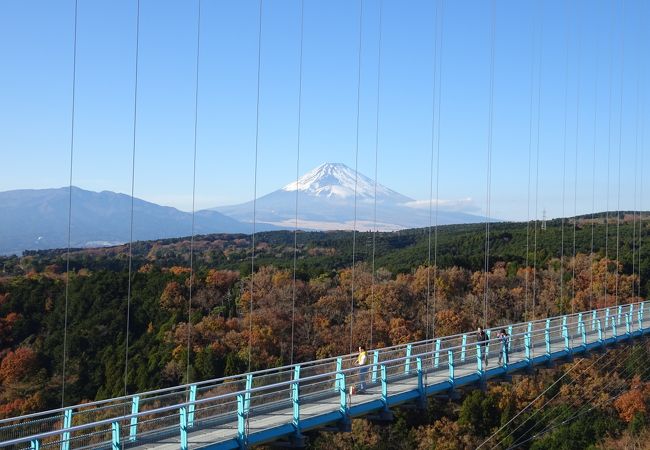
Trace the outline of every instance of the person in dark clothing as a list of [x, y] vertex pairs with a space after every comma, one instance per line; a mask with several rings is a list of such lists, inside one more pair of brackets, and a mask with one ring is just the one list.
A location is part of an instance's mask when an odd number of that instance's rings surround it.
[[485, 368], [488, 366], [488, 357], [487, 353], [488, 339], [487, 333], [481, 328], [483, 327], [478, 327], [476, 334], [476, 341], [481, 347], [481, 359], [483, 363]]

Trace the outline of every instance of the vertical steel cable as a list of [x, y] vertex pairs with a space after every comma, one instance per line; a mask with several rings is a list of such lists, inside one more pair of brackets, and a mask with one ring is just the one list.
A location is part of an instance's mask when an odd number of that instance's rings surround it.
[[138, 89], [139, 49], [140, 13], [140, 0], [136, 0], [136, 31], [135, 54], [134, 77], [133, 117], [132, 138], [131, 195], [130, 228], [130, 234], [128, 252], [128, 275], [127, 298], [126, 334], [125, 341], [125, 357], [124, 380], [124, 395], [128, 395], [128, 370], [129, 348], [130, 326], [130, 309], [132, 294], [133, 229], [134, 229], [134, 198], [135, 176], [136, 147], [137, 129], [137, 111]]
[[484, 269], [485, 275], [485, 286], [483, 306], [484, 311], [484, 327], [487, 328], [488, 324], [488, 304], [489, 282], [489, 260], [490, 246], [489, 237], [490, 233], [491, 197], [491, 174], [492, 152], [493, 130], [493, 116], [494, 72], [495, 42], [496, 22], [496, 0], [492, 0], [491, 5], [490, 60], [489, 102], [488, 125], [487, 160], [486, 193], [486, 212], [485, 235], [485, 265]]
[[68, 209], [68, 233], [66, 259], [65, 299], [64, 318], [63, 358], [62, 367], [62, 380], [61, 407], [65, 406], [66, 367], [67, 359], [67, 335], [68, 313], [69, 295], [70, 273], [71, 230], [72, 218], [73, 165], [74, 149], [75, 119], [76, 79], [77, 39], [78, 11], [78, 0], [75, 0], [74, 7], [74, 24], [73, 47], [72, 87], [71, 92], [72, 101], [71, 110], [70, 154], [69, 188]]
[[[433, 338], [435, 335], [435, 306], [433, 309], [432, 322], [430, 318], [431, 280], [432, 248], [433, 199], [434, 167], [435, 156], [434, 154], [436, 131], [436, 121], [437, 115], [436, 111], [437, 89], [437, 84], [439, 81], [437, 77], [438, 49], [438, 31], [439, 26], [438, 19], [440, 2], [437, 1], [435, 8], [434, 30], [433, 73], [432, 106], [431, 133], [430, 177], [429, 208], [427, 276], [425, 327], [425, 336], [428, 341], [430, 334], [430, 327]], [[436, 169], [436, 185], [438, 186], [439, 171]], [[434, 281], [433, 296], [435, 305], [435, 283]], [[438, 194], [436, 191], [436, 206], [438, 203]], [[436, 167], [439, 165], [439, 157], [436, 163]]]
[[566, 18], [565, 37], [565, 75], [564, 80], [565, 84], [564, 95], [564, 118], [563, 141], [563, 160], [562, 183], [562, 205], [561, 228], [561, 243], [560, 272], [559, 282], [560, 292], [560, 302], [562, 309], [562, 313], [566, 312], [564, 308], [564, 285], [563, 281], [564, 271], [564, 235], [565, 215], [566, 181], [566, 163], [567, 141], [568, 104], [569, 64], [569, 48], [570, 44], [569, 33], [569, 4], [568, 1], [565, 5]]
[[295, 313], [296, 293], [297, 250], [298, 220], [299, 186], [300, 164], [301, 130], [302, 94], [303, 60], [303, 43], [304, 21], [304, 0], [300, 0], [300, 42], [299, 65], [299, 78], [298, 101], [297, 134], [296, 180], [295, 213], [294, 242], [293, 269], [292, 304], [291, 337], [291, 343], [290, 364], [293, 364], [294, 358]]
[[432, 334], [435, 338], [435, 317], [437, 310], [437, 286], [435, 282], [437, 278], [438, 268], [437, 262], [438, 250], [438, 233], [439, 197], [440, 149], [441, 123], [442, 76], [443, 39], [444, 9], [444, 0], [440, 0], [440, 5], [439, 24], [440, 34], [438, 54], [438, 78], [437, 82], [438, 88], [437, 103], [437, 116], [436, 159], [436, 203], [434, 229], [434, 273], [433, 296], [433, 311]]
[[248, 364], [248, 371], [251, 371], [253, 336], [253, 306], [254, 284], [255, 258], [256, 217], [257, 191], [258, 160], [259, 142], [260, 83], [261, 67], [261, 51], [263, 7], [263, 0], [259, 0], [258, 42], [257, 69], [256, 115], [255, 138], [254, 167], [254, 188], [253, 211], [253, 219], [251, 241], [251, 271], [250, 290], [249, 313], [249, 341]]
[[619, 114], [619, 132], [618, 155], [618, 177], [617, 200], [617, 213], [616, 236], [616, 267], [615, 290], [615, 295], [616, 305], [619, 306], [619, 286], [620, 272], [619, 267], [620, 245], [620, 204], [621, 182], [621, 157], [622, 153], [623, 113], [624, 81], [624, 31], [624, 2], [621, 2], [620, 21], [620, 91]]
[[371, 281], [370, 328], [370, 346], [372, 349], [373, 341], [373, 323], [375, 296], [375, 284], [376, 280], [375, 267], [376, 241], [377, 227], [377, 192], [379, 135], [380, 113], [380, 95], [381, 73], [381, 56], [382, 34], [382, 22], [383, 0], [379, 0], [378, 43], [377, 83], [376, 100], [376, 119], [375, 142], [375, 157], [374, 180], [374, 200], [373, 213], [374, 229], [372, 239], [372, 277]]
[[196, 169], [197, 153], [198, 117], [199, 81], [200, 57], [201, 18], [201, 0], [198, 0], [197, 27], [196, 54], [196, 61], [195, 66], [196, 70], [195, 79], [194, 112], [193, 159], [193, 176], [192, 199], [192, 214], [191, 229], [190, 252], [190, 281], [189, 286], [188, 309], [187, 352], [186, 375], [186, 383], [190, 383], [190, 367], [191, 337], [192, 325], [191, 320], [194, 271], [194, 248], [195, 226]]
[[535, 18], [534, 13], [531, 16], [531, 50], [530, 73], [529, 100], [529, 129], [528, 152], [528, 172], [527, 195], [526, 245], [525, 266], [525, 288], [524, 311], [524, 319], [527, 320], [528, 316], [529, 292], [529, 258], [530, 236], [530, 208], [531, 186], [532, 147], [533, 113], [534, 72], [535, 64]]
[[[577, 45], [576, 70], [577, 81], [576, 94], [576, 110], [575, 143], [574, 166], [574, 209], [573, 232], [573, 255], [572, 278], [573, 284], [571, 306], [572, 315], [575, 311], [576, 276], [576, 242], [577, 220], [577, 197], [578, 175], [578, 163], [579, 141], [580, 123], [579, 125], [580, 115], [581, 74], [581, 47], [580, 26], [578, 22], [576, 29], [576, 41]], [[578, 21], [580, 16], [576, 9], [576, 21]]]
[[[641, 132], [640, 145], [641, 149], [640, 162], [639, 199], [639, 220], [638, 243], [638, 262], [639, 272], [638, 287], [637, 285], [638, 292], [637, 296], [641, 298], [641, 258], [642, 242], [643, 220], [642, 212], [643, 210], [643, 192], [644, 168], [645, 130], [645, 119], [641, 122], [640, 134]], [[641, 100], [640, 117], [645, 118], [645, 109], [646, 105], [645, 101], [646, 92], [645, 83], [641, 87], [641, 91], [640, 96]], [[647, 14], [640, 14], [641, 22], [640, 30], [644, 30], [647, 29]], [[640, 70], [640, 79], [644, 81], [647, 67], [646, 59], [643, 59], [643, 64]]]
[[609, 270], [609, 250], [608, 246], [609, 242], [609, 198], [610, 194], [609, 190], [610, 186], [610, 167], [611, 145], [612, 123], [612, 103], [613, 95], [612, 91], [613, 83], [613, 64], [614, 19], [615, 15], [614, 4], [612, 1], [612, 9], [610, 25], [610, 47], [609, 70], [609, 90], [608, 113], [608, 140], [606, 166], [607, 167], [606, 190], [606, 205], [605, 228], [605, 258], [607, 263], [604, 286], [606, 301], [608, 294], [607, 290]]
[[363, 0], [360, 0], [359, 19], [358, 54], [357, 92], [356, 129], [355, 160], [354, 204], [353, 232], [352, 253], [351, 288], [350, 319], [350, 330], [349, 353], [351, 354], [353, 350], [353, 336], [354, 314], [355, 277], [356, 236], [357, 222], [357, 203], [358, 171], [359, 141], [360, 117], [360, 99], [361, 77], [362, 38]]
[[541, 106], [542, 79], [543, 45], [543, 27], [544, 23], [543, 14], [543, 2], [540, 0], [539, 4], [540, 10], [539, 52], [538, 75], [538, 87], [537, 120], [536, 151], [536, 161], [535, 165], [536, 169], [535, 190], [535, 212], [534, 235], [533, 271], [533, 284], [532, 307], [532, 320], [535, 321], [536, 311], [536, 305], [537, 285], [536, 281], [537, 275], [537, 262], [538, 214], [539, 210], [538, 206], [539, 192], [539, 165], [540, 143]]
[[595, 46], [596, 50], [595, 78], [594, 87], [594, 103], [593, 126], [593, 138], [592, 161], [592, 202], [591, 225], [590, 267], [590, 285], [589, 310], [593, 309], [594, 285], [594, 249], [595, 227], [595, 210], [596, 174], [596, 159], [597, 139], [598, 121], [597, 123], [598, 113], [598, 106], [599, 70], [600, 56], [598, 39]]

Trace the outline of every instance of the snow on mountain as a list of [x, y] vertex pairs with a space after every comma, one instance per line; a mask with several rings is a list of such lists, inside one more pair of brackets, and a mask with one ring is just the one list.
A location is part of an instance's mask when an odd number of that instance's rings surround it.
[[[341, 163], [324, 163], [304, 175], [295, 181], [284, 186], [282, 190], [288, 192], [294, 192], [298, 190], [312, 196], [345, 199], [354, 198], [356, 190], [357, 199], [364, 198], [374, 199], [375, 191], [375, 181]], [[413, 200], [394, 191], [378, 183], [376, 187], [377, 197], [390, 197], [393, 201], [405, 203]]]
[[[298, 194], [298, 224], [300, 228], [321, 230], [350, 229], [367, 230], [376, 228], [385, 231], [428, 226], [430, 220], [427, 208], [412, 207], [417, 201], [378, 183], [366, 176], [341, 163], [325, 163], [306, 173], [296, 181], [286, 185], [282, 188], [258, 198], [256, 204], [256, 220], [261, 223], [271, 224], [291, 230], [295, 226], [296, 214], [296, 190]], [[253, 201], [241, 204], [214, 208], [215, 210], [242, 222], [251, 222], [253, 215]], [[445, 211], [441, 209], [438, 214], [438, 224], [482, 222], [484, 218], [456, 211]], [[375, 219], [375, 188], [377, 206]]]

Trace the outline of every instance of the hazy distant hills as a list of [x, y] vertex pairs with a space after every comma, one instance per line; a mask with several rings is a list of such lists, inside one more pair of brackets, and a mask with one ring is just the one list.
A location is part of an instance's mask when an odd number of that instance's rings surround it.
[[[354, 228], [355, 208], [356, 197], [357, 230], [373, 230], [375, 222], [375, 189], [377, 201], [376, 211], [377, 227], [380, 231], [387, 231], [430, 226], [429, 208], [414, 208], [415, 200], [375, 182], [371, 179], [341, 163], [325, 163], [312, 170], [293, 182], [280, 189], [259, 198], [256, 203], [257, 220], [286, 228], [294, 228], [296, 218], [296, 189], [298, 189], [298, 223], [301, 228], [319, 230], [350, 230]], [[465, 213], [446, 210], [440, 208], [438, 212], [438, 225], [483, 222], [483, 217]], [[251, 220], [252, 202], [242, 204], [215, 208], [213, 209], [241, 221]]]
[[[326, 163], [308, 172], [298, 180], [256, 200], [256, 231], [267, 231], [294, 228], [296, 216], [296, 189], [298, 193], [298, 226], [304, 230], [354, 230], [356, 208], [356, 229], [362, 231], [373, 230], [375, 226], [375, 192], [376, 196], [376, 222], [378, 231], [388, 231], [429, 226], [430, 220], [428, 204], [421, 208], [421, 203], [379, 184], [343, 164]], [[69, 188], [0, 191], [0, 254], [20, 253], [26, 250], [38, 250], [68, 247], [68, 224], [71, 223], [71, 247], [97, 247], [121, 244], [130, 241], [131, 199], [128, 195], [106, 191], [94, 192], [74, 187], [72, 191], [72, 216], [69, 222]], [[189, 236], [192, 232], [192, 214], [174, 208], [159, 205], [136, 198], [134, 204], [133, 239], [137, 241]], [[196, 211], [194, 234], [223, 233], [252, 233], [253, 201], [241, 204]], [[484, 217], [442, 209], [438, 213], [437, 223], [441, 225], [483, 222]]]
[[[24, 250], [33, 250], [68, 247], [68, 236], [69, 188], [55, 189], [0, 191], [0, 254], [20, 253]], [[129, 242], [130, 236], [131, 196], [105, 191], [99, 193], [72, 187], [71, 247], [96, 247]], [[191, 235], [191, 214], [171, 207], [162, 206], [135, 198], [134, 206], [133, 240], [148, 240]], [[200, 211], [195, 214], [195, 233], [202, 234], [219, 232], [236, 233], [250, 233], [252, 228], [250, 224], [240, 222], [215, 211]], [[261, 224], [257, 229], [266, 230], [278, 228]]]

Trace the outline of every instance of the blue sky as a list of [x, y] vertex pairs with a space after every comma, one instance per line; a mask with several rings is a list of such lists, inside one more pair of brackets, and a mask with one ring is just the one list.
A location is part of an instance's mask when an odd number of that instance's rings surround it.
[[[593, 153], [595, 136], [596, 210], [616, 209], [619, 183], [618, 150], [621, 142], [621, 209], [639, 208], [641, 171], [647, 169], [650, 157], [642, 157], [649, 135], [647, 70], [650, 6], [647, 2], [561, 1], [530, 2], [497, 0], [491, 216], [519, 220], [535, 216], [537, 93], [540, 88], [538, 216], [545, 210], [548, 217], [573, 214], [575, 192], [578, 213], [592, 212]], [[69, 165], [74, 1], [2, 0], [0, 4], [0, 138], [1, 165], [0, 190], [67, 186]], [[196, 209], [251, 200], [253, 194], [256, 104], [258, 1], [202, 0], [199, 80]], [[198, 1], [141, 0], [135, 196], [185, 210], [191, 210], [197, 10]], [[73, 184], [89, 189], [130, 193], [132, 142], [136, 3], [132, 0], [79, 0], [76, 103]], [[379, 117], [378, 182], [418, 200], [429, 199], [433, 63], [436, 1], [383, 0]], [[444, 1], [441, 81], [442, 85], [439, 198], [452, 201], [464, 200], [462, 209], [479, 214], [485, 211], [490, 39], [490, 3], [486, 1]], [[351, 0], [305, 0], [304, 25], [302, 124], [300, 167], [302, 174], [323, 162], [342, 162], [354, 167], [359, 3]], [[268, 193], [295, 179], [297, 142], [300, 6], [299, 0], [266, 0], [263, 4], [262, 27], [258, 194]], [[363, 0], [359, 171], [374, 176], [379, 0]], [[529, 119], [532, 58], [534, 62], [533, 160], [530, 204], [528, 198]], [[644, 180], [643, 209], [650, 209], [650, 179]], [[564, 151], [565, 88], [567, 108], [566, 158]], [[574, 174], [577, 124], [577, 181]], [[541, 70], [538, 76], [541, 26]]]

